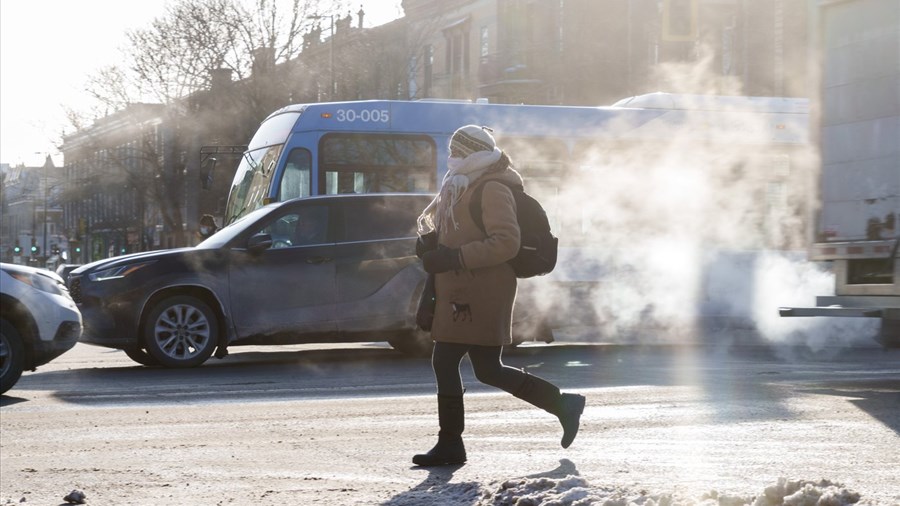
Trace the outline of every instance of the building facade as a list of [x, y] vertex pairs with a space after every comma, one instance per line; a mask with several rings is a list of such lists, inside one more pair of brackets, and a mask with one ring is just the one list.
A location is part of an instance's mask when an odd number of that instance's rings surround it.
[[65, 137], [62, 149], [65, 159], [66, 189], [62, 196], [64, 211], [63, 223], [72, 244], [79, 250], [70, 254], [73, 263], [83, 263], [131, 252], [162, 246], [159, 224], [160, 210], [148, 200], [149, 188], [155, 185], [167, 163], [164, 152], [167, 135], [163, 106], [154, 104], [137, 104], [95, 122], [92, 126]]
[[82, 248], [77, 263], [129, 252], [196, 244], [197, 223], [203, 214], [212, 214], [221, 222], [225, 201], [241, 151], [261, 121], [271, 112], [287, 104], [335, 100], [388, 99], [486, 99], [492, 102], [575, 105], [608, 105], [627, 97], [657, 91], [684, 93], [794, 97], [807, 95], [807, 9], [804, 2], [777, 0], [403, 0], [404, 17], [376, 28], [364, 28], [364, 13], [317, 16], [319, 25], [303, 37], [300, 57], [276, 64], [273, 49], [263, 47], [253, 54], [252, 76], [234, 81], [228, 69], [211, 69], [208, 89], [198, 90], [172, 105], [134, 104], [64, 138], [66, 190], [62, 195], [60, 233]]
[[66, 185], [62, 169], [56, 166], [48, 154], [43, 166], [30, 167], [22, 165], [13, 167], [4, 164], [2, 172], [3, 188], [0, 204], [0, 258], [4, 262], [38, 265], [54, 265], [66, 260], [61, 254], [69, 249], [63, 218], [62, 194]]
[[403, 0], [411, 43], [416, 48], [410, 98], [488, 99], [492, 102], [580, 105], [609, 105], [622, 98], [656, 91], [764, 96], [806, 96], [807, 14], [805, 3], [786, 0], [505, 0]]

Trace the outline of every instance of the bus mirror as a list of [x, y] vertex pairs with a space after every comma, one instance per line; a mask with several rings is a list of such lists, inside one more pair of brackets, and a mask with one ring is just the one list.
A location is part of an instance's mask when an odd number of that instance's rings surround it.
[[214, 171], [217, 160], [215, 157], [208, 157], [201, 164], [200, 176], [201, 186], [203, 190], [209, 190], [212, 186]]

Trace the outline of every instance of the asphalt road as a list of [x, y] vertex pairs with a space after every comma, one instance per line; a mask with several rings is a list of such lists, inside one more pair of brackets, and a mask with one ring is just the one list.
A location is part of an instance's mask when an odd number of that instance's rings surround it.
[[427, 359], [410, 359], [380, 345], [252, 347], [233, 348], [230, 356], [187, 371], [139, 367], [120, 352], [82, 345], [20, 380], [0, 401], [0, 504], [60, 504], [71, 489], [83, 490], [89, 504], [388, 504], [500, 504], [499, 493], [514, 480], [575, 476], [593, 488], [614, 487], [645, 493], [698, 497], [710, 491], [747, 497], [758, 494], [781, 478], [835, 481], [860, 494], [864, 503], [900, 505], [900, 351], [874, 348], [830, 349], [815, 353], [800, 349], [569, 345], [518, 348], [504, 353], [504, 360], [588, 397], [581, 433], [569, 450], [559, 448], [560, 428], [555, 418], [508, 395], [477, 383], [465, 364], [468, 464], [458, 467], [427, 470], [411, 466], [410, 456], [432, 447], [437, 429], [433, 379]]

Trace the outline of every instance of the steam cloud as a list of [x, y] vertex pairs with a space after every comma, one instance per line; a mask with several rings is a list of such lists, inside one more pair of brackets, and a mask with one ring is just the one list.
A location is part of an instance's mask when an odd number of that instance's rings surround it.
[[[819, 348], [829, 344], [870, 342], [877, 332], [877, 320], [854, 318], [780, 318], [778, 306], [813, 306], [816, 295], [833, 295], [834, 279], [826, 267], [805, 261], [808, 223], [818, 204], [814, 200], [818, 161], [813, 145], [776, 146], [747, 142], [751, 134], [768, 128], [757, 116], [734, 111], [727, 120], [736, 130], [719, 128], [704, 117], [677, 132], [668, 132], [654, 145], [600, 142], [577, 155], [575, 171], [556, 187], [528, 177], [528, 160], [541, 160], [540, 147], [510, 153], [516, 165], [525, 167], [527, 189], [547, 206], [563, 249], [556, 270], [547, 277], [520, 282], [520, 297], [531, 312], [541, 312], [559, 327], [586, 327], [587, 335], [603, 341], [671, 342], [675, 343], [749, 339]], [[703, 64], [669, 66], [665, 78], [677, 90], [680, 84], [716, 83], [708, 92], [723, 94], [722, 80], [703, 75]], [[738, 88], [726, 86], [724, 92], [740, 95]], [[697, 132], [706, 132], [707, 140], [697, 140]]]

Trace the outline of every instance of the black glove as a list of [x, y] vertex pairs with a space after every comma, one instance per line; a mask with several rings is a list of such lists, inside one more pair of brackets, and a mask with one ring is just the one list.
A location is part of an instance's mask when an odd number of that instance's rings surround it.
[[424, 235], [419, 235], [416, 245], [416, 255], [421, 259], [426, 252], [436, 249], [438, 245], [437, 238], [437, 231], [432, 231]]
[[424, 331], [431, 331], [436, 304], [435, 284], [434, 275], [428, 275], [420, 299], [416, 314], [416, 322], [418, 327]]
[[422, 255], [423, 267], [426, 272], [434, 274], [461, 269], [460, 252], [459, 248], [448, 248], [440, 245], [437, 249], [426, 252]]

